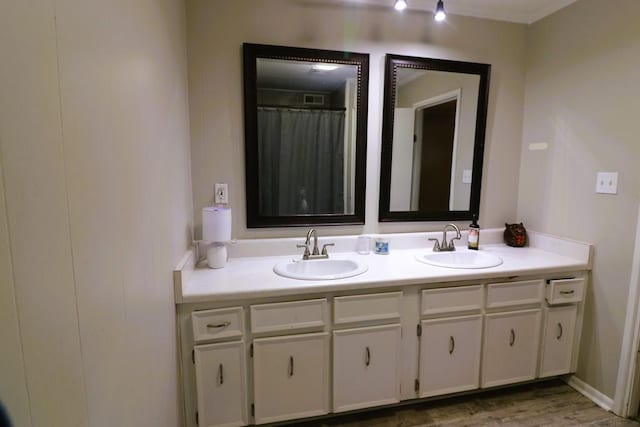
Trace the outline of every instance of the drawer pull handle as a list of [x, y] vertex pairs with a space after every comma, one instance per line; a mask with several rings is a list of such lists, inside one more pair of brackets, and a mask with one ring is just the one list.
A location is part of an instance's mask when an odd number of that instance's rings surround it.
[[289, 361], [289, 377], [293, 377], [294, 375], [294, 360], [292, 356], [290, 356]]
[[365, 366], [369, 367], [371, 360], [371, 353], [369, 347], [366, 347], [366, 353], [365, 362]]
[[220, 385], [224, 384], [223, 368], [223, 364], [220, 364], [219, 367], [219, 381]]
[[224, 321], [219, 323], [213, 324], [206, 324], [207, 328], [225, 328], [229, 326], [230, 326], [231, 322], [227, 321]]
[[575, 290], [564, 290], [559, 292], [561, 293], [559, 294], [564, 295], [570, 295], [574, 294]]
[[455, 341], [453, 336], [450, 336], [449, 345], [449, 354], [452, 354], [454, 352], [455, 348]]
[[515, 332], [512, 328], [510, 331], [510, 340], [509, 345], [512, 347], [514, 345], [516, 337], [515, 334]]
[[557, 336], [557, 340], [560, 340], [563, 334], [563, 328], [561, 323], [559, 323], [557, 324], [558, 328], [558, 332], [559, 331]]

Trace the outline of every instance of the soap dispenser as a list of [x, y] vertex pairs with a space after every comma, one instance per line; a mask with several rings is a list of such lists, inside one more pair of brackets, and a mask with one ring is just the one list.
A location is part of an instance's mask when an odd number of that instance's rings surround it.
[[472, 218], [472, 222], [469, 226], [468, 239], [468, 249], [473, 250], [478, 250], [479, 247], [480, 229], [479, 225], [477, 223], [478, 215], [474, 213]]

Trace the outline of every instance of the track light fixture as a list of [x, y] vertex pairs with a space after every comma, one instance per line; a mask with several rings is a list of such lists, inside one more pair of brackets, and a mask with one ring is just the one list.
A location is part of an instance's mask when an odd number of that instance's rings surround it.
[[394, 7], [396, 10], [400, 11], [404, 10], [407, 6], [407, 4], [406, 0], [395, 0]]
[[439, 22], [444, 21], [446, 17], [446, 15], [444, 7], [443, 0], [438, 0], [437, 5], [435, 10], [434, 19]]

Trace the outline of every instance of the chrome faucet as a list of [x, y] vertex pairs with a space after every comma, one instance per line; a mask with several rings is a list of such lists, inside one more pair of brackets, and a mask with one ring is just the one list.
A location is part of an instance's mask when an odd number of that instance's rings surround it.
[[[458, 240], [461, 239], [461, 234], [459, 228], [454, 224], [447, 224], [443, 230], [443, 235], [442, 242], [440, 242], [435, 238], [429, 238], [430, 241], [435, 241], [433, 249], [434, 252], [447, 251], [455, 251], [454, 240]], [[447, 229], [451, 227], [456, 231], [456, 236], [452, 238], [448, 243], [447, 240]]]
[[[301, 244], [295, 245], [299, 248], [305, 248], [303, 255], [303, 260], [316, 259], [329, 258], [328, 254], [327, 247], [336, 245], [334, 243], [330, 243], [324, 244], [322, 248], [322, 252], [320, 252], [318, 248], [318, 244], [317, 231], [312, 228], [307, 233], [306, 237], [305, 244]], [[311, 250], [310, 249], [311, 239], [313, 236], [313, 246]]]
[[319, 255], [318, 244], [317, 232], [315, 229], [311, 229], [307, 232], [305, 244], [307, 247], [309, 246], [311, 237], [313, 237], [313, 249], [311, 255], [316, 256], [314, 255]]

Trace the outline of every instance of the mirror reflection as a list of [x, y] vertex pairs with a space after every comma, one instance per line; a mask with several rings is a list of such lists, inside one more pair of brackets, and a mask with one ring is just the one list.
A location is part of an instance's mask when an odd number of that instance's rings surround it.
[[448, 220], [469, 218], [478, 210], [486, 112], [489, 66], [484, 64], [387, 55], [383, 128], [383, 148], [381, 178], [380, 221], [404, 220]]
[[259, 170], [259, 211], [261, 215], [274, 216], [321, 214], [353, 214], [354, 210], [355, 162], [355, 152], [356, 82], [358, 71], [355, 65], [330, 64], [316, 61], [298, 61], [258, 58], [257, 63], [257, 95]]
[[473, 156], [473, 149], [479, 82], [479, 76], [459, 73], [410, 69], [399, 69], [397, 74], [396, 105], [394, 111], [394, 123], [390, 211], [426, 211], [469, 210]]
[[366, 114], [368, 55], [343, 52], [261, 45], [244, 44], [245, 100], [245, 139], [247, 166], [247, 227], [326, 224], [364, 224], [364, 177], [366, 146]]

